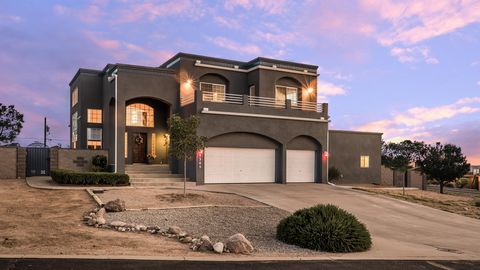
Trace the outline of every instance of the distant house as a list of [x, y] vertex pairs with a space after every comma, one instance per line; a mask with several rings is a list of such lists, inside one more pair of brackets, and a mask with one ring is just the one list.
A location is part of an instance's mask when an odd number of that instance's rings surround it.
[[480, 174], [480, 165], [474, 165], [470, 166], [470, 173], [475, 174]]
[[38, 141], [34, 141], [34, 142], [26, 146], [29, 148], [43, 148], [45, 147], [44, 143]]

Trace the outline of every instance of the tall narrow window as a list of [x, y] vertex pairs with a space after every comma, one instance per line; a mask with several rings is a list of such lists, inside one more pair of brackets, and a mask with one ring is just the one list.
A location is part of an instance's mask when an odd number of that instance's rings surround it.
[[102, 141], [101, 143], [102, 137], [102, 129], [100, 128], [87, 128], [87, 148], [90, 149], [101, 149], [102, 145]]
[[360, 159], [360, 167], [363, 168], [369, 168], [369, 156], [361, 156]]
[[72, 143], [71, 147], [74, 149], [78, 148], [77, 147], [78, 133], [78, 112], [74, 112], [72, 115], [71, 123], [72, 139]]
[[78, 87], [75, 87], [72, 92], [71, 103], [72, 101], [72, 107], [76, 105], [78, 102]]
[[88, 118], [87, 116], [88, 123], [102, 123], [102, 110], [100, 109], [88, 109]]
[[255, 85], [251, 85], [249, 88], [249, 95], [252, 96], [256, 96], [255, 91]]
[[156, 157], [156, 134], [154, 133], [152, 133], [151, 146], [151, 155], [154, 157]]
[[125, 148], [124, 150], [125, 158], [129, 157], [128, 156], [128, 132], [125, 132], [125, 144], [124, 142]]
[[154, 127], [154, 112], [153, 108], [145, 104], [139, 103], [133, 103], [135, 104], [128, 105], [126, 109], [126, 125], [129, 126]]

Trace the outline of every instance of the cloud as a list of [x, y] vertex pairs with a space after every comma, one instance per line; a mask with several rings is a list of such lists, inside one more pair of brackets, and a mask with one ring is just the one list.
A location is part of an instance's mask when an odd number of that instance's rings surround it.
[[236, 20], [237, 19], [228, 18], [221, 16], [214, 16], [213, 19], [218, 25], [226, 27], [231, 29], [235, 29], [237, 30], [241, 28], [242, 27], [240, 21]]
[[480, 86], [480, 81], [479, 82], [478, 80], [477, 85]]
[[22, 17], [15, 15], [6, 15], [0, 14], [0, 21], [15, 22], [19, 22], [23, 20]]
[[332, 83], [320, 80], [318, 80], [317, 85], [317, 92], [319, 95], [326, 96], [330, 96], [345, 95], [347, 91], [346, 90], [343, 86], [336, 85]]
[[284, 13], [288, 10], [287, 6], [289, 2], [286, 0], [230, 0], [225, 2], [225, 9], [232, 11], [238, 7], [248, 10], [254, 9], [258, 9], [263, 11], [271, 15], [275, 15]]
[[401, 1], [401, 2], [389, 0], [363, 0], [360, 5], [366, 10], [377, 14], [381, 20], [389, 25], [386, 29], [377, 34], [378, 41], [383, 45], [390, 46], [398, 43], [408, 45], [414, 44], [439, 36], [443, 35], [464, 27], [470, 24], [480, 22], [480, 2], [468, 0], [466, 1], [445, 1], [427, 0], [419, 1], [415, 0]]
[[387, 119], [378, 120], [364, 124], [356, 128], [356, 130], [373, 131], [382, 131], [387, 139], [396, 138], [414, 137], [415, 134], [425, 136], [425, 124], [436, 122], [441, 120], [450, 119], [459, 115], [466, 114], [471, 114], [480, 112], [480, 106], [474, 106], [480, 103], [480, 97], [474, 97], [470, 98], [465, 98], [457, 100], [455, 103], [434, 107], [413, 107], [402, 113], [398, 113]]
[[92, 24], [98, 22], [102, 17], [104, 13], [102, 11], [102, 7], [104, 3], [97, 1], [96, 4], [91, 4], [87, 6], [83, 9], [76, 9], [72, 8], [62, 5], [58, 4], [53, 7], [54, 13], [60, 16], [74, 17], [81, 21], [85, 23]]
[[426, 47], [422, 46], [423, 47], [406, 47], [405, 48], [395, 47], [390, 50], [391, 55], [397, 57], [398, 61], [402, 63], [413, 63], [423, 61], [428, 64], [438, 64], [439, 60], [436, 58], [431, 56], [430, 50]]
[[108, 49], [106, 50], [113, 49], [118, 49], [121, 45], [120, 41], [113, 39], [108, 39], [97, 37], [101, 34], [99, 33], [88, 31], [83, 31], [84, 36], [89, 40], [95, 44], [97, 46], [103, 49]]
[[219, 47], [227, 49], [233, 51], [251, 55], [255, 55], [257, 56], [261, 54], [261, 49], [257, 45], [251, 44], [241, 44], [227, 38], [217, 36], [219, 37], [211, 37], [207, 38], [210, 42]]
[[353, 77], [352, 74], [345, 74], [341, 72], [331, 69], [320, 66], [319, 65], [318, 70], [319, 74], [323, 76], [324, 75], [328, 76], [337, 80], [347, 81], [351, 81]]
[[186, 13], [193, 16], [201, 16], [203, 12], [198, 1], [192, 0], [167, 0], [160, 3], [146, 2], [139, 3], [137, 2], [133, 2], [125, 8], [123, 8], [118, 12], [119, 16], [116, 22], [121, 23], [128, 23], [137, 21], [145, 19], [152, 21], [159, 17], [180, 15]]

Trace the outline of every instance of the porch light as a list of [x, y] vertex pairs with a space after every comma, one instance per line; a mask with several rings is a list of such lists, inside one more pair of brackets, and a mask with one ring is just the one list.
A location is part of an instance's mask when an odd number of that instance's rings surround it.
[[192, 81], [193, 80], [189, 79], [185, 82], [186, 86], [191, 86], [192, 82]]
[[307, 89], [307, 93], [311, 94], [312, 93], [314, 89], [312, 87], [308, 87]]
[[326, 151], [324, 151], [323, 154], [323, 159], [326, 160], [328, 159], [329, 153]]

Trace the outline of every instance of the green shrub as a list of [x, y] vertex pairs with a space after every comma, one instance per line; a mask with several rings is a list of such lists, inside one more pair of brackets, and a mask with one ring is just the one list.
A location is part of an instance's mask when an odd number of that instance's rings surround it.
[[58, 169], [56, 170], [52, 170], [50, 174], [53, 180], [54, 181], [60, 184], [86, 185], [110, 185], [114, 186], [125, 185], [129, 185], [129, 176], [126, 174], [111, 173], [103, 172], [80, 172], [65, 170]]
[[92, 158], [92, 170], [96, 172], [103, 171], [107, 170], [106, 169], [107, 163], [107, 157], [104, 155], [97, 155]]
[[355, 216], [333, 205], [318, 205], [313, 207], [299, 210], [293, 214], [280, 221], [277, 227], [277, 238], [287, 244], [291, 244], [310, 249], [331, 252], [355, 252], [368, 250], [372, 245], [370, 234], [364, 225], [357, 220]]
[[329, 168], [328, 173], [328, 177], [329, 181], [334, 181], [339, 180], [342, 176], [340, 170], [337, 168], [332, 166], [332, 167]]

